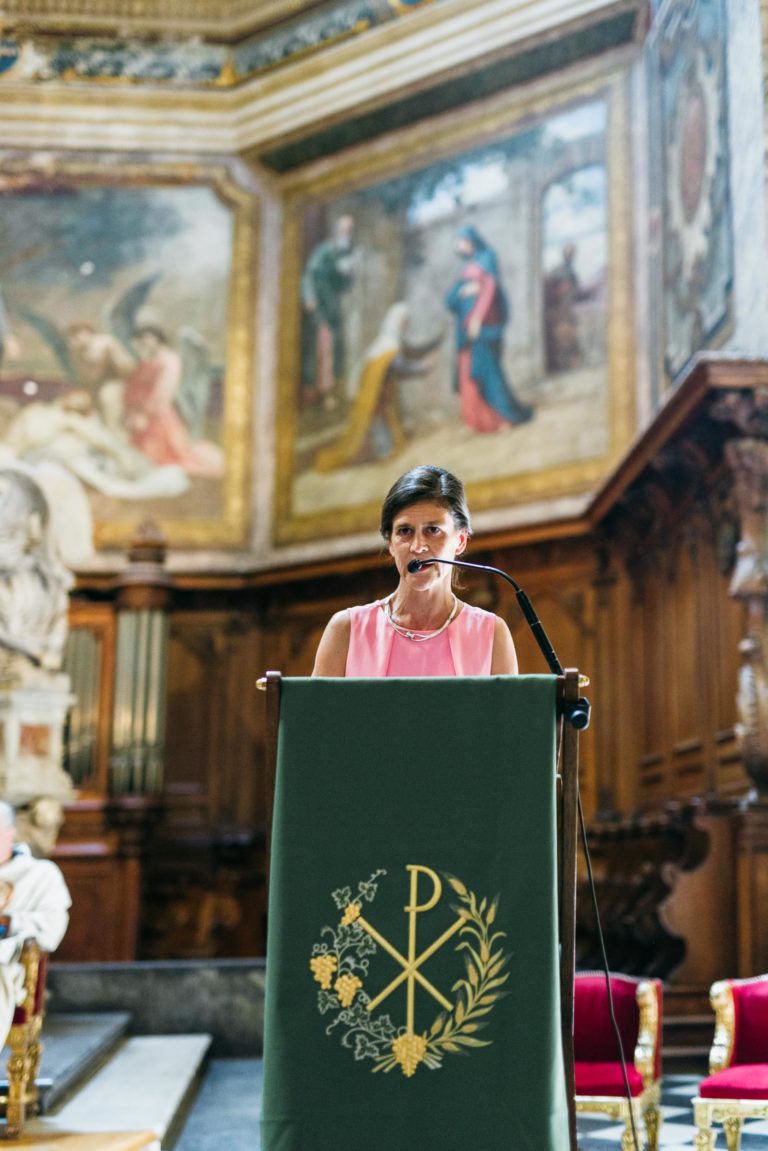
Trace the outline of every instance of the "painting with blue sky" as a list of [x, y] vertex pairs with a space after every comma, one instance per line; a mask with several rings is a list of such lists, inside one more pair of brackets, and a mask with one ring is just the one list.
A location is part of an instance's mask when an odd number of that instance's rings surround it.
[[[608, 272], [614, 235], [608, 93], [603, 92], [525, 121], [518, 129], [479, 132], [455, 149], [344, 189], [327, 180], [316, 190], [305, 180], [289, 203], [285, 308], [286, 330], [297, 331], [296, 347], [285, 347], [281, 376], [293, 384], [282, 396], [283, 441], [277, 533], [291, 540], [347, 525], [354, 530], [393, 477], [428, 458], [455, 470], [474, 490], [474, 506], [507, 506], [590, 486], [629, 429], [617, 421], [609, 369], [613, 315]], [[343, 166], [333, 178], [343, 184]]]

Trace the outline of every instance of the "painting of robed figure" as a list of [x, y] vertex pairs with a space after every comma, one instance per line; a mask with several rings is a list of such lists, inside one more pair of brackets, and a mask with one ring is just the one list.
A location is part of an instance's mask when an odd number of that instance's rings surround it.
[[32, 464], [52, 462], [83, 486], [100, 545], [124, 545], [144, 517], [155, 519], [173, 545], [224, 546], [243, 542], [248, 380], [250, 376], [251, 343], [233, 338], [233, 330], [244, 322], [243, 303], [232, 291], [238, 260], [247, 259], [252, 242], [252, 201], [222, 170], [195, 182], [119, 167], [111, 179], [63, 164], [43, 172], [0, 167], [3, 358], [0, 364], [0, 447], [5, 455]]
[[350, 157], [348, 164], [320, 165], [285, 180], [286, 225], [278, 427], [278, 470], [274, 539], [288, 545], [363, 532], [376, 522], [376, 504], [396, 475], [426, 460], [455, 470], [469, 484], [474, 508], [503, 511], [509, 523], [532, 501], [553, 515], [563, 515], [563, 498], [590, 492], [633, 432], [633, 382], [626, 287], [608, 276], [612, 259], [626, 259], [626, 160], [615, 129], [620, 87], [584, 89], [577, 98], [529, 107], [517, 128], [508, 98], [485, 109], [475, 124], [458, 118], [442, 133], [412, 132], [388, 150]]

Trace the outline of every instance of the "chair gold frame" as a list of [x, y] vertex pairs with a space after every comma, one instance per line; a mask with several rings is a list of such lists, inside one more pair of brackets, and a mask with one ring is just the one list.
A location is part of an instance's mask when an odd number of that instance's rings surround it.
[[[728, 1151], [739, 1151], [744, 1119], [768, 1119], [768, 1099], [704, 1098], [698, 1096], [693, 1100], [694, 1120], [697, 1130], [694, 1140], [695, 1151], [715, 1151], [716, 1132], [711, 1127], [716, 1123], [723, 1125]], [[710, 1002], [715, 1014], [715, 1032], [709, 1058], [709, 1075], [728, 1069], [732, 1060], [735, 1041], [735, 1008], [732, 980], [722, 980], [713, 984], [710, 990]], [[739, 984], [765, 982], [768, 976], [759, 976], [752, 980], [738, 980]]]
[[39, 986], [39, 980], [45, 977], [45, 957], [36, 941], [30, 938], [24, 942], [19, 960], [24, 970], [25, 998], [16, 1011], [6, 1042], [11, 1052], [7, 1062], [8, 1092], [5, 1101], [6, 1123], [0, 1126], [0, 1138], [15, 1139], [21, 1134], [28, 1113], [35, 1110], [38, 1098], [36, 1082], [42, 1053], [41, 1032], [45, 1008], [44, 989]]
[[655, 984], [647, 979], [638, 983], [636, 996], [639, 1012], [639, 1031], [634, 1053], [634, 1065], [643, 1082], [643, 1091], [637, 1096], [632, 1098], [631, 1105], [626, 1095], [608, 1096], [592, 1096], [576, 1095], [575, 1105], [577, 1113], [596, 1113], [622, 1121], [625, 1125], [621, 1141], [621, 1151], [634, 1151], [635, 1146], [632, 1128], [632, 1120], [638, 1131], [642, 1120], [646, 1129], [648, 1151], [658, 1151], [662, 1117], [660, 1104], [661, 1090], [661, 1080], [654, 1077], [657, 1047], [660, 1042], [658, 1001]]

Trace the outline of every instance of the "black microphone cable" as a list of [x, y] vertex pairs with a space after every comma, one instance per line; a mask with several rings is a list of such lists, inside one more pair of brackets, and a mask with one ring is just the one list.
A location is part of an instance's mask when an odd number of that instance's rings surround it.
[[587, 870], [588, 882], [602, 960], [602, 973], [605, 978], [610, 1019], [618, 1050], [629, 1114], [630, 1124], [635, 1151], [640, 1151], [638, 1136], [636, 1128], [632, 1096], [630, 1089], [624, 1052], [614, 1008], [607, 954], [601, 922], [584, 817], [580, 794], [577, 794], [579, 824], [583, 853]]

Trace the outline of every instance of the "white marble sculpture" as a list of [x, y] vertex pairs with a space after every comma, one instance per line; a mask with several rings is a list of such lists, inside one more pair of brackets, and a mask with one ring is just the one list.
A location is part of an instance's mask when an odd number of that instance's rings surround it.
[[72, 782], [62, 767], [63, 733], [67, 713], [73, 701], [68, 676], [60, 671], [68, 627], [68, 594], [73, 578], [61, 559], [51, 509], [42, 484], [31, 468], [4, 461], [0, 466], [0, 796], [17, 806], [44, 798], [60, 804], [72, 796]]

